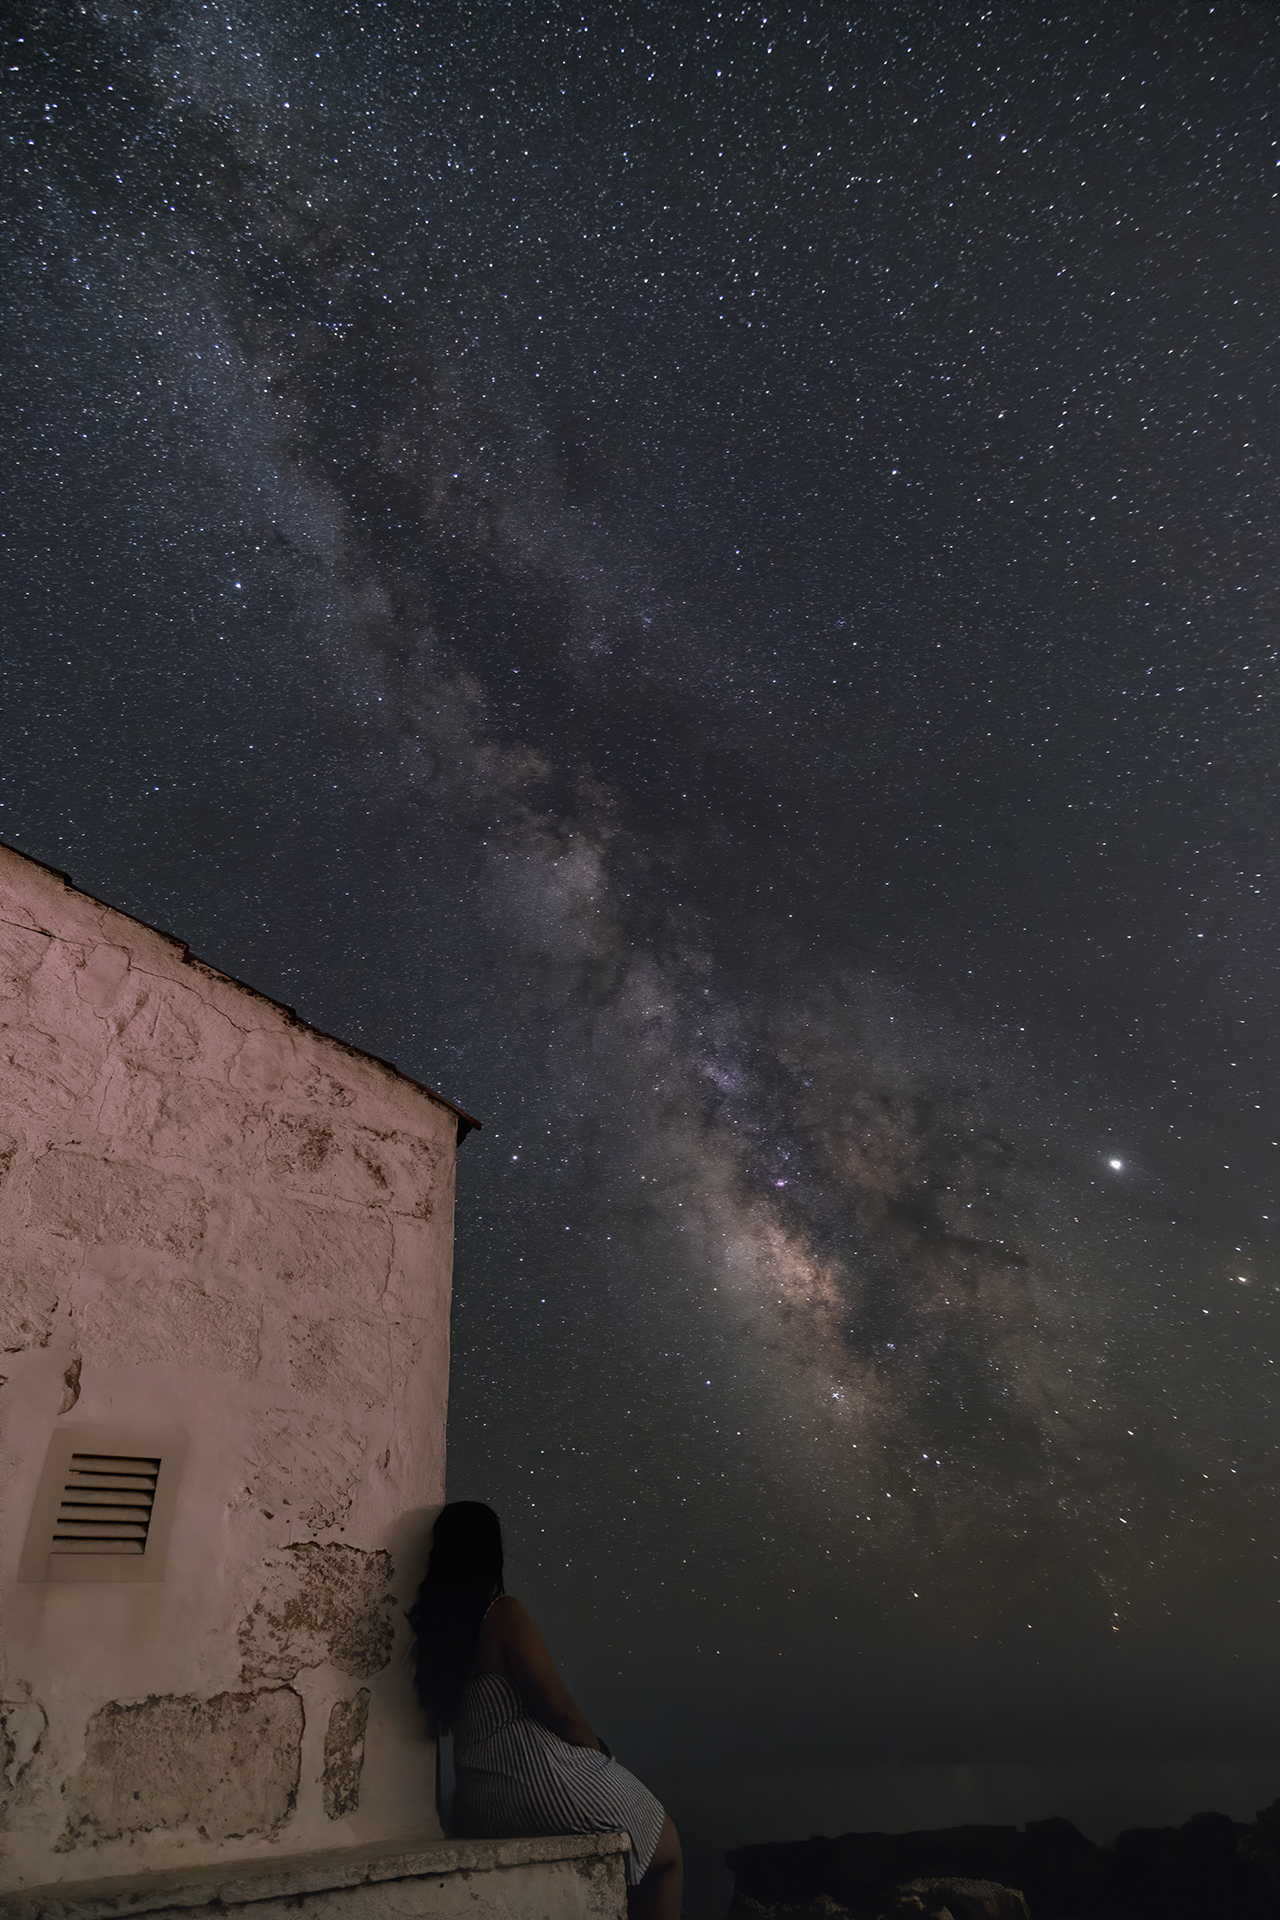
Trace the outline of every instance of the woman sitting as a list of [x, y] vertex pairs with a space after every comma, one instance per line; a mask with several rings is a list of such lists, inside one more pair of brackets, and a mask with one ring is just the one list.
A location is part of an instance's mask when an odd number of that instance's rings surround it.
[[682, 1857], [676, 1829], [652, 1794], [610, 1756], [561, 1682], [543, 1638], [522, 1603], [503, 1592], [503, 1547], [497, 1516], [481, 1502], [453, 1502], [444, 1507], [435, 1524], [431, 1555], [416, 1612], [418, 1693], [441, 1731], [454, 1733], [454, 1831], [461, 1836], [545, 1835], [623, 1830], [631, 1839], [626, 1868], [629, 1920], [679, 1920], [683, 1887]]

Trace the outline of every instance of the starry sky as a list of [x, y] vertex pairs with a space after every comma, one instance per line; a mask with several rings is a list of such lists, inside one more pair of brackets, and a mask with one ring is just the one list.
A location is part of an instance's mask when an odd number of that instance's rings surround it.
[[30, 0], [6, 44], [6, 550], [0, 734], [0, 836], [481, 1116], [460, 1157], [449, 1493], [492, 1502], [508, 1531], [508, 1586], [530, 1604], [593, 1724], [667, 1799], [712, 1907], [723, 1844], [874, 1823], [877, 1778], [1012, 1779], [1002, 1818], [1073, 1810], [1016, 1796], [1036, 1768], [1249, 1768], [1279, 1784], [1276, 1018], [1277, 266], [1280, 262], [1280, 14], [1245, 3], [559, 5]]

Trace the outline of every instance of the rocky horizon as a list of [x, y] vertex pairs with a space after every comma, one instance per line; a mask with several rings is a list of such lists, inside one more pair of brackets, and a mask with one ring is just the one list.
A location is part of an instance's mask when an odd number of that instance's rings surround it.
[[1276, 1920], [1280, 1915], [1280, 1806], [1278, 1799], [1245, 1824], [1216, 1812], [1197, 1813], [1180, 1827], [1131, 1829], [1117, 1835], [1113, 1846], [1099, 1846], [1064, 1818], [1027, 1822], [1025, 1827], [973, 1825], [893, 1834], [869, 1832], [739, 1847], [724, 1856], [736, 1879], [727, 1920], [893, 1920], [913, 1914], [936, 1920]]

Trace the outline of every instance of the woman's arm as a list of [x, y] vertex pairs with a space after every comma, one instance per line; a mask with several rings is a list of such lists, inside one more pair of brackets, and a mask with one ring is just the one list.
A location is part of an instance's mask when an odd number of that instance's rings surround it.
[[511, 1596], [503, 1596], [492, 1606], [491, 1617], [496, 1616], [504, 1658], [527, 1714], [569, 1744], [603, 1751], [587, 1720], [569, 1694], [557, 1672], [544, 1640], [525, 1607]]

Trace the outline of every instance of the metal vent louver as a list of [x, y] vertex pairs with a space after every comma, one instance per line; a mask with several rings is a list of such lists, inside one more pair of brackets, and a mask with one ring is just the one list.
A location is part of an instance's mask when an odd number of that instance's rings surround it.
[[72, 1453], [52, 1536], [50, 1551], [54, 1554], [143, 1554], [146, 1547], [160, 1466], [160, 1458], [118, 1456], [90, 1453]]

